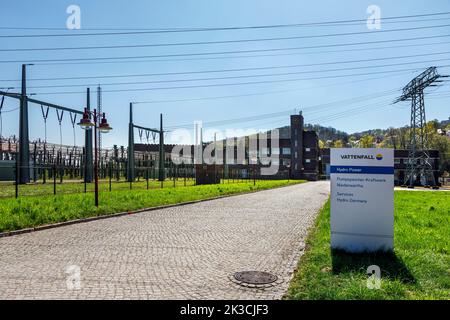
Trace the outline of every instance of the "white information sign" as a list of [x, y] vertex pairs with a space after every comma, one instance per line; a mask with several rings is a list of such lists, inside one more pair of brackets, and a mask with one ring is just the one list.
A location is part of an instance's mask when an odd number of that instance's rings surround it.
[[393, 250], [393, 200], [394, 178], [394, 154], [393, 149], [361, 148], [332, 148], [330, 156], [331, 202], [331, 248], [336, 249], [342, 249], [349, 252], [366, 252], [381, 250], [386, 251]]

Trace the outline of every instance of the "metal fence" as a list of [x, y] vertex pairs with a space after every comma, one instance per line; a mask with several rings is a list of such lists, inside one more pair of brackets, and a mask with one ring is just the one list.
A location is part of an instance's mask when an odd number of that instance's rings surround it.
[[[26, 184], [19, 184], [19, 167], [17, 161], [11, 161], [6, 165], [0, 165], [0, 179], [5, 181], [0, 181], [0, 198], [20, 197], [84, 193], [94, 192], [94, 181], [86, 183], [84, 176], [87, 169], [92, 170], [83, 166], [68, 166], [55, 164], [43, 165], [33, 165], [25, 167], [30, 170], [31, 181]], [[127, 180], [127, 168], [120, 163], [111, 162], [104, 164], [100, 164], [98, 170], [100, 192], [109, 192], [123, 190], [147, 190], [165, 188], [187, 187], [196, 185], [196, 178], [195, 167], [191, 165], [176, 165], [169, 163], [164, 169], [164, 179], [159, 181], [159, 168], [155, 166], [140, 166], [135, 168], [135, 178], [132, 182]], [[221, 184], [240, 183], [255, 183], [259, 180], [289, 179], [289, 172], [281, 172], [273, 176], [262, 176], [246, 169], [229, 167], [218, 169], [216, 173]]]

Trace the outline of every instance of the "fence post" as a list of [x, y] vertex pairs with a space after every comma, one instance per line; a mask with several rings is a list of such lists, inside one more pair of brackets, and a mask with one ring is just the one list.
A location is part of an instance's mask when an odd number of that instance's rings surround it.
[[147, 167], [146, 172], [146, 177], [147, 191], [149, 188], [149, 167]]
[[43, 165], [43, 177], [42, 175], [43, 180], [43, 184], [47, 183], [46, 182], [46, 172], [47, 168], [45, 162]]
[[53, 166], [53, 192], [55, 196], [56, 194], [56, 178], [57, 180], [56, 175], [56, 161]]
[[16, 154], [15, 169], [15, 197], [17, 200], [19, 191], [18, 189], [19, 175], [18, 161], [18, 157]]
[[176, 186], [176, 167], [174, 164], [172, 168], [173, 184], [174, 189]]
[[[85, 175], [83, 181], [84, 179], [84, 193], [87, 193], [87, 184], [86, 179], [87, 181], [86, 177]], [[84, 164], [85, 166], [87, 165], [85, 164]], [[86, 172], [86, 171], [87, 170], [83, 171]]]
[[113, 172], [112, 163], [110, 162], [108, 163], [109, 169], [109, 190], [111, 193], [112, 189], [112, 176]]
[[60, 169], [60, 184], [64, 183], [63, 182], [64, 170], [64, 162], [63, 164], [62, 160], [61, 158]]

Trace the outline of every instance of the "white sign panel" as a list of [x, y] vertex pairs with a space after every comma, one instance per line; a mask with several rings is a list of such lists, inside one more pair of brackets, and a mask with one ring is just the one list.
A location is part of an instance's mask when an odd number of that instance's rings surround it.
[[394, 172], [394, 149], [358, 148], [332, 148], [330, 156], [331, 204], [331, 247], [335, 249], [341, 249], [351, 252], [375, 251], [380, 250], [386, 251], [393, 250], [393, 206]]

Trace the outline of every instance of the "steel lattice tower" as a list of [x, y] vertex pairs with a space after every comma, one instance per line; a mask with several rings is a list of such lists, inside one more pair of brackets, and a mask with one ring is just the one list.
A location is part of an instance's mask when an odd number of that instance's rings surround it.
[[403, 89], [402, 95], [394, 101], [394, 103], [411, 100], [410, 136], [408, 158], [406, 166], [406, 172], [404, 180], [404, 184], [413, 187], [418, 177], [422, 185], [431, 186], [435, 186], [436, 182], [434, 177], [433, 170], [428, 150], [428, 145], [426, 127], [426, 122], [424, 98], [424, 89], [429, 86], [436, 86], [432, 83], [441, 82], [438, 78], [445, 77], [438, 74], [436, 67], [430, 67], [409, 82]]

